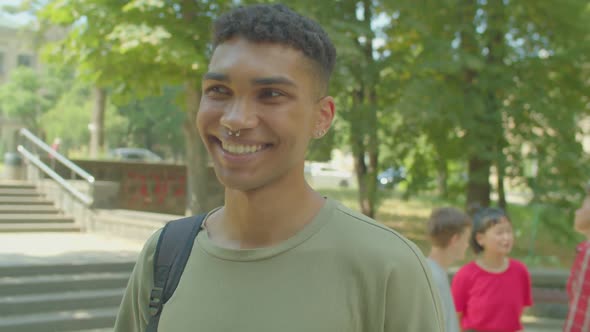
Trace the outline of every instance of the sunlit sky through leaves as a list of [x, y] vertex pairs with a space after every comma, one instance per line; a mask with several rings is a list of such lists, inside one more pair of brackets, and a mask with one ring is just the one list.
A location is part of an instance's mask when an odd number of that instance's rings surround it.
[[4, 8], [6, 6], [18, 6], [21, 2], [21, 0], [0, 0], [0, 25], [11, 27], [20, 27], [26, 25], [34, 19], [29, 13], [12, 14], [8, 13]]

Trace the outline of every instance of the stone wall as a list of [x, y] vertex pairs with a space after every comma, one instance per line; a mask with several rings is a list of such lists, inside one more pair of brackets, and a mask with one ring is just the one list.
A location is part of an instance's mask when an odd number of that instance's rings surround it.
[[[93, 176], [96, 180], [95, 191], [94, 195], [97, 208], [125, 209], [177, 215], [185, 215], [187, 200], [187, 181], [186, 166], [174, 164], [158, 163], [129, 162], [79, 159], [72, 161]], [[217, 205], [223, 204], [223, 186], [217, 181], [213, 168], [209, 168], [208, 184], [210, 193], [209, 200]], [[58, 174], [67, 179], [76, 178], [64, 167], [58, 164], [54, 167]]]

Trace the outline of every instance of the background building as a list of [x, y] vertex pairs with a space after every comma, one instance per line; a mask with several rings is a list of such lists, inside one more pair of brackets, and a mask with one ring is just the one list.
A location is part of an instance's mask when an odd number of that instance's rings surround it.
[[[4, 14], [0, 12], [0, 84], [6, 83], [12, 71], [19, 66], [29, 66], [39, 71], [40, 67], [35, 47], [36, 33], [35, 31], [25, 27], [26, 22], [21, 22], [10, 15]], [[20, 123], [14, 119], [7, 118], [0, 108], [0, 153], [2, 154], [13, 147], [14, 132], [20, 127]]]

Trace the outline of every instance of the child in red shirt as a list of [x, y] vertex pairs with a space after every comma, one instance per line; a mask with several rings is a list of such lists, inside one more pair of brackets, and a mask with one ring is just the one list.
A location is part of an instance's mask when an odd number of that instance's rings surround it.
[[564, 332], [585, 332], [590, 331], [590, 189], [580, 208], [576, 211], [575, 216], [574, 229], [585, 236], [586, 240], [577, 246], [577, 254], [567, 284], [567, 291], [569, 299], [569, 308], [567, 318], [564, 327]]
[[531, 279], [528, 270], [524, 264], [508, 257], [513, 245], [514, 239], [511, 223], [503, 210], [495, 208], [484, 208], [474, 215], [470, 244], [477, 256], [476, 260], [465, 265], [457, 272], [452, 281], [452, 292], [462, 329], [468, 331], [478, 331], [513, 332], [522, 330], [521, 315], [524, 307], [532, 305]]

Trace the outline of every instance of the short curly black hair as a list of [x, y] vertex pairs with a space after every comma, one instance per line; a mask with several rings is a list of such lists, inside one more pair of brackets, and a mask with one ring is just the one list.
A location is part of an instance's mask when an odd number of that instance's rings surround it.
[[252, 42], [267, 42], [288, 45], [303, 52], [307, 57], [314, 61], [320, 71], [322, 80], [326, 89], [335, 65], [336, 55], [335, 47], [326, 32], [317, 22], [298, 13], [281, 4], [261, 4], [239, 7], [221, 16], [213, 24], [213, 44], [214, 48], [232, 38], [238, 36]]

